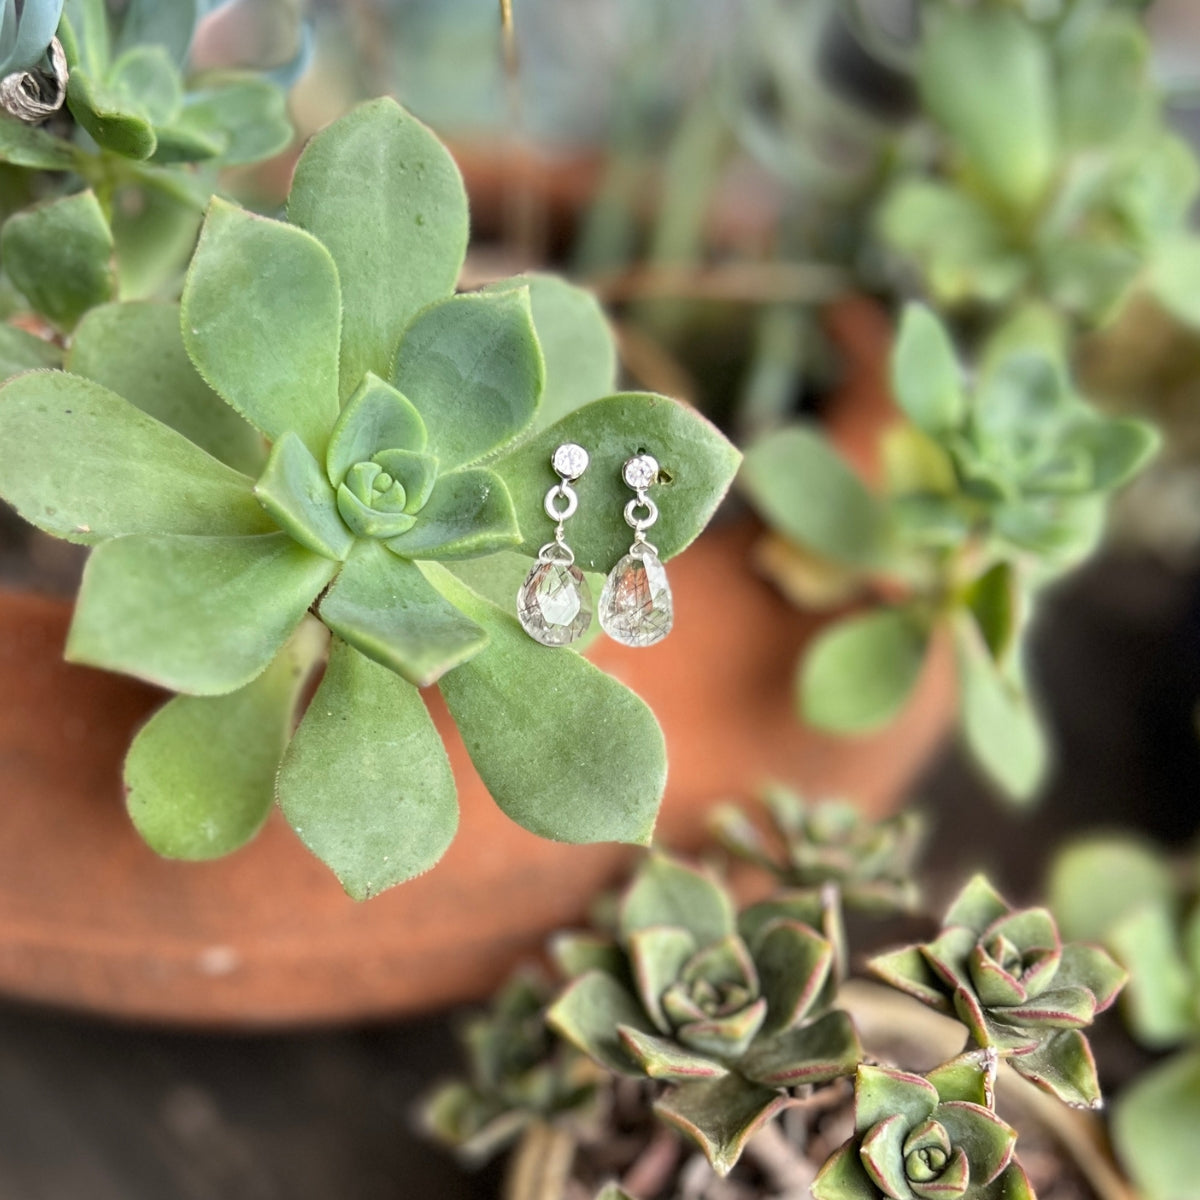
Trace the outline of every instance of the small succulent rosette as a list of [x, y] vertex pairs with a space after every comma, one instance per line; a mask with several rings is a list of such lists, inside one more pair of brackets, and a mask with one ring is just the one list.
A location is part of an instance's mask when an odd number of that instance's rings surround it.
[[511, 1142], [532, 1123], [540, 1120], [585, 1119], [595, 1106], [600, 1087], [610, 1077], [590, 1059], [557, 1037], [546, 1025], [544, 1015], [554, 989], [541, 973], [518, 971], [498, 993], [489, 1012], [470, 1021], [460, 1034], [469, 1058], [470, 1080], [449, 1082], [437, 1089], [423, 1107], [423, 1124], [433, 1136], [471, 1162], [482, 1162]]
[[[501, 281], [477, 293], [455, 293], [468, 241], [467, 198], [454, 161], [435, 137], [390, 99], [364, 104], [314, 137], [298, 160], [285, 220], [265, 219], [217, 198], [210, 206], [179, 304], [121, 303], [92, 308], [76, 329], [63, 371], [30, 371], [8, 383], [0, 399], [0, 494], [43, 531], [92, 546], [66, 650], [72, 661], [126, 673], [179, 693], [139, 733], [124, 764], [130, 814], [147, 843], [168, 856], [201, 860], [236, 850], [262, 827], [276, 793], [287, 821], [358, 899], [428, 870], [449, 846], [459, 820], [455, 786], [442, 739], [418, 689], [437, 684], [479, 774], [506, 814], [532, 832], [566, 842], [649, 841], [666, 778], [665, 744], [652, 712], [631, 691], [574, 653], [540, 648], [517, 625], [513, 599], [551, 527], [543, 507], [554, 447], [569, 440], [589, 447], [593, 461], [571, 537], [580, 569], [605, 570], [626, 551], [621, 463], [641, 446], [652, 447], [673, 482], [662, 488], [655, 543], [668, 559], [701, 532], [737, 470], [737, 450], [694, 410], [660, 395], [616, 392], [613, 337], [592, 296], [548, 276]], [[328, 656], [323, 677], [297, 728], [307, 682]]]
[[809, 802], [783, 785], [765, 788], [762, 799], [771, 823], [765, 835], [739, 807], [727, 806], [717, 810], [713, 818], [714, 834], [730, 853], [770, 872], [782, 886], [792, 889], [820, 889], [832, 884], [845, 907], [879, 915], [913, 910], [920, 896], [911, 872], [923, 837], [923, 823], [919, 815], [908, 810], [880, 822], [867, 820], [856, 806], [844, 801]]
[[885, 1067], [860, 1065], [855, 1081], [855, 1133], [825, 1164], [811, 1188], [815, 1200], [1015, 1200], [1035, 1200], [1025, 1173], [1013, 1157], [1017, 1134], [984, 1103], [984, 1074], [978, 1065], [957, 1059], [924, 1077]]
[[869, 967], [889, 984], [964, 1022], [976, 1044], [1008, 1057], [1017, 1072], [1072, 1106], [1099, 1107], [1101, 1100], [1094, 1059], [1083, 1029], [1114, 1002], [1128, 976], [1103, 948], [1082, 943], [1062, 943], [1053, 916], [1044, 908], [1015, 910], [979, 875], [967, 884], [947, 911], [940, 935], [930, 943], [907, 947], [873, 959]]
[[835, 950], [828, 940], [806, 925], [783, 916], [763, 923], [750, 933], [740, 930], [729, 895], [704, 873], [657, 853], [647, 858], [621, 902], [616, 936], [565, 936], [556, 945], [557, 959], [572, 981], [548, 1013], [551, 1026], [615, 1073], [661, 1081], [667, 1087], [654, 1106], [659, 1116], [695, 1140], [720, 1174], [732, 1168], [752, 1132], [789, 1103], [791, 1088], [823, 1083], [852, 1072], [862, 1056], [857, 1034], [847, 1013], [829, 1009]]

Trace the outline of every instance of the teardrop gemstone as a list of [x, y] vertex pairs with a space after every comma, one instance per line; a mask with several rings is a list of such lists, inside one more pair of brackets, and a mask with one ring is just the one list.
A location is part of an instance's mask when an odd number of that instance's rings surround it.
[[521, 625], [532, 638], [545, 646], [563, 646], [574, 642], [586, 632], [591, 622], [593, 609], [590, 591], [581, 571], [575, 566], [553, 561], [538, 561], [528, 574], [517, 595], [517, 612]]
[[656, 554], [643, 547], [637, 554], [631, 553], [620, 560], [607, 577], [600, 599], [599, 616], [602, 627], [612, 639], [624, 645], [639, 648], [652, 646], [667, 636], [673, 626], [673, 600], [665, 569]]

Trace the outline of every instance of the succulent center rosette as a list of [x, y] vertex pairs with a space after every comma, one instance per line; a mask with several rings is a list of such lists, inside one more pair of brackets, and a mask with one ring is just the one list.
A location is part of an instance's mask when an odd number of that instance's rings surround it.
[[580, 936], [560, 939], [556, 954], [572, 982], [551, 1009], [548, 1020], [563, 1036], [614, 1072], [662, 1081], [668, 1086], [655, 1105], [658, 1114], [696, 1140], [719, 1172], [729, 1171], [752, 1132], [789, 1101], [789, 1089], [850, 1074], [860, 1057], [858, 1038], [847, 1014], [830, 1008], [835, 947], [811, 927], [784, 915], [767, 918], [760, 908], [751, 923], [739, 927], [729, 896], [705, 875], [668, 857], [651, 856], [641, 868], [623, 899], [615, 937]]
[[936, 1069], [927, 1078], [884, 1067], [860, 1065], [855, 1084], [855, 1134], [826, 1163], [812, 1187], [815, 1200], [971, 1200], [1034, 1200], [1026, 1174], [1014, 1159], [1016, 1133], [984, 1104], [984, 1075], [979, 1066], [963, 1058]]
[[1071, 1104], [1092, 1106], [1100, 1100], [1091, 1051], [1081, 1031], [1114, 1001], [1126, 979], [1126, 972], [1101, 948], [1081, 943], [1063, 943], [1052, 915], [1044, 909], [1013, 910], [982, 877], [976, 877], [964, 888], [947, 913], [941, 933], [934, 941], [883, 955], [873, 960], [870, 968], [888, 983], [945, 1012], [954, 1013], [966, 1026], [977, 1045], [1011, 1056], [1014, 1069]]

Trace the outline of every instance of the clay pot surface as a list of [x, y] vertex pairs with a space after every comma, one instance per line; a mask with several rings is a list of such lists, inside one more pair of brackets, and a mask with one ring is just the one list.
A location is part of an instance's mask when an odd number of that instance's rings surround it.
[[[428, 874], [361, 905], [347, 899], [331, 873], [306, 850], [276, 812], [254, 843], [224, 860], [197, 864], [162, 860], [140, 842], [122, 806], [121, 762], [132, 733], [161, 700], [161, 694], [129, 679], [64, 663], [60, 657], [71, 610], [65, 602], [0, 591], [0, 990], [18, 997], [131, 1018], [212, 1026], [315, 1023], [407, 1013], [482, 995], [524, 954], [537, 951], [548, 931], [582, 918], [598, 889], [619, 879], [638, 851], [618, 845], [572, 846], [542, 841], [513, 824], [490, 800], [436, 695], [429, 693], [460, 786], [460, 833], [443, 861]], [[796, 723], [791, 702], [794, 663], [819, 621], [793, 610], [748, 568], [747, 557], [758, 528], [743, 522], [711, 532], [669, 565], [677, 603], [677, 629], [658, 647], [634, 651], [602, 641], [591, 657], [649, 701], [666, 731], [671, 773], [657, 835], [670, 846], [692, 850], [705, 842], [704, 811], [716, 802], [747, 797], [770, 777], [797, 784], [810, 793], [853, 795], [874, 814], [893, 809], [947, 726], [952, 682], [946, 654], [935, 655], [908, 709], [892, 728], [864, 742], [820, 736]]]

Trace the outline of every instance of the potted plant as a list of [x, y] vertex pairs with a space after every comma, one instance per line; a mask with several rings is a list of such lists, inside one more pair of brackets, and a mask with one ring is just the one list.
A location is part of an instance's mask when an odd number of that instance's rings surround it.
[[[424, 1111], [428, 1130], [476, 1160], [519, 1138], [508, 1172], [506, 1198], [594, 1196], [604, 1171], [620, 1180], [616, 1195], [790, 1197], [865, 1197], [908, 1195], [1033, 1196], [1007, 1113], [1022, 1112], [1020, 1076], [1068, 1107], [1098, 1107], [1101, 1094], [1084, 1030], [1113, 1000], [1125, 980], [1122, 969], [1099, 947], [1062, 941], [1047, 909], [1012, 910], [981, 876], [971, 880], [952, 903], [935, 938], [871, 958], [870, 973], [949, 1018], [932, 1023], [879, 1001], [879, 991], [846, 986], [842, 904], [878, 915], [913, 902], [911, 816], [872, 827], [846, 805], [809, 806], [780, 790], [771, 795], [772, 828], [764, 833], [736, 809], [721, 815], [721, 841], [775, 876], [776, 890], [738, 912], [732, 897], [712, 877], [666, 855], [648, 856], [598, 930], [557, 938], [551, 952], [566, 982], [556, 987], [521, 977], [502, 993], [493, 1012], [465, 1029], [473, 1075], [436, 1091]], [[897, 1052], [918, 1057], [923, 1075], [887, 1059]], [[689, 1144], [699, 1148], [707, 1168], [689, 1159]], [[872, 1040], [864, 1052], [857, 1020]], [[653, 1132], [650, 1109], [667, 1131]]]

